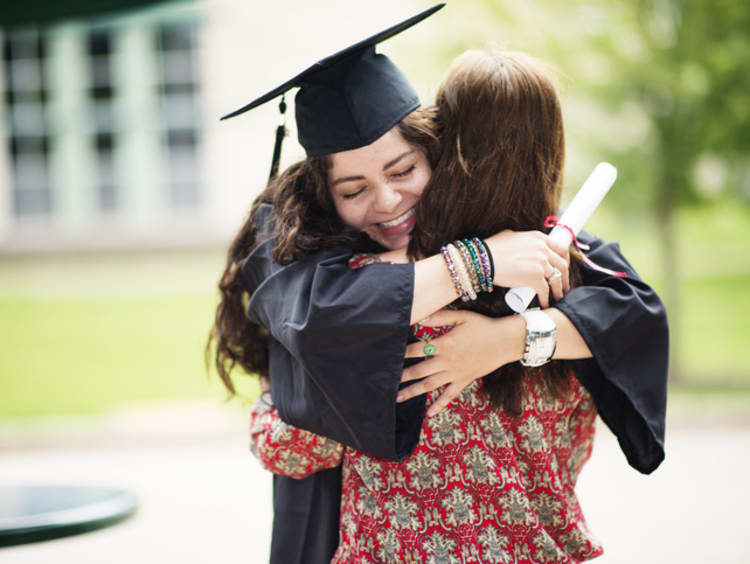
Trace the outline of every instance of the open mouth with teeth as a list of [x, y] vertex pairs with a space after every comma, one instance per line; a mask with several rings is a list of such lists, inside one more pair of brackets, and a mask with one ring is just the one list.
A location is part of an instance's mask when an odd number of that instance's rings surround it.
[[381, 222], [376, 225], [382, 229], [382, 230], [387, 231], [400, 226], [407, 221], [413, 217], [415, 213], [415, 209], [416, 208], [412, 207], [403, 214], [391, 220], [385, 222]]

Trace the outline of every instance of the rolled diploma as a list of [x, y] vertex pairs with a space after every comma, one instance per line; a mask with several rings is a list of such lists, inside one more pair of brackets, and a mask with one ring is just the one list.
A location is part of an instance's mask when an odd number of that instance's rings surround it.
[[[559, 223], [568, 226], [577, 236], [579, 232], [601, 202], [617, 178], [617, 169], [609, 163], [602, 162], [597, 165], [585, 182], [559, 220]], [[535, 295], [534, 289], [530, 287], [517, 287], [509, 290], [505, 297], [506, 302], [512, 310], [518, 313], [525, 311]], [[570, 231], [559, 225], [553, 228], [549, 236], [553, 240], [567, 247], [572, 243], [572, 237]]]

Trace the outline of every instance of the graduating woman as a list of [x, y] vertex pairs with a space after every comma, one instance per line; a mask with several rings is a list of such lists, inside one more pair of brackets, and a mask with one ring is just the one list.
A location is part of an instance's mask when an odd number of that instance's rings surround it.
[[[414, 208], [436, 162], [430, 139], [434, 134], [423, 117], [407, 117], [419, 104], [406, 79], [388, 59], [374, 53], [373, 45], [427, 16], [421, 14], [319, 63], [246, 108], [270, 99], [295, 85], [301, 87], [295, 102], [299, 136], [310, 158], [287, 169], [261, 196], [231, 248], [221, 285], [222, 299], [216, 316], [217, 366], [231, 390], [230, 370], [236, 363], [249, 372], [270, 375], [274, 401], [283, 420], [378, 457], [402, 459], [413, 451], [421, 434], [426, 402], [424, 395], [397, 403], [410, 325], [456, 299], [454, 282], [441, 254], [401, 265], [374, 265], [354, 271], [347, 266], [353, 248], [366, 249], [369, 240], [395, 249], [414, 227]], [[590, 255], [601, 264], [629, 273], [624, 280], [583, 268], [581, 284], [562, 298], [567, 276], [566, 250], [556, 249], [540, 235], [507, 232], [484, 239], [488, 254], [494, 258], [493, 283], [502, 286], [528, 285], [537, 289], [543, 307], [550, 291], [556, 298], [558, 355], [582, 339], [595, 357], [574, 367], [576, 375], [592, 395], [603, 418], [615, 432], [631, 464], [642, 471], [652, 471], [663, 458], [663, 426], [666, 361], [666, 325], [663, 308], [652, 290], [642, 283], [613, 246], [593, 241]], [[328, 493], [336, 490], [340, 477], [334, 469], [295, 483], [275, 478], [275, 518], [272, 560], [313, 562], [312, 551], [336, 540], [336, 528], [323, 526], [338, 508]], [[527, 333], [522, 317], [506, 320], [507, 339], [497, 332], [495, 342], [514, 343], [489, 352], [485, 318], [466, 317], [450, 335], [433, 340], [439, 354], [405, 376], [426, 376], [432, 386], [449, 383], [449, 393], [455, 396], [466, 382], [513, 360]], [[361, 170], [332, 178], [328, 167], [335, 156], [365, 148], [383, 149], [378, 170]], [[362, 187], [368, 200], [364, 209], [374, 212], [344, 222], [338, 208]], [[448, 353], [452, 343], [474, 359], [467, 363]], [[334, 192], [351, 181], [362, 182], [355, 190]], [[530, 346], [538, 332], [529, 332]], [[394, 157], [381, 160], [395, 148]], [[480, 332], [469, 329], [476, 322]]]
[[[573, 375], [569, 363], [554, 361], [541, 368], [529, 368], [528, 354], [518, 342], [516, 361], [501, 367], [471, 385], [439, 415], [424, 422], [418, 447], [410, 457], [397, 463], [345, 448], [329, 439], [283, 424], [267, 398], [258, 401], [253, 412], [253, 450], [267, 468], [275, 472], [298, 478], [344, 463], [344, 476], [339, 547], [333, 562], [390, 561], [541, 562], [578, 562], [601, 554], [601, 548], [589, 534], [573, 490], [579, 472], [591, 452], [596, 412], [590, 395]], [[557, 210], [561, 191], [564, 144], [561, 114], [554, 87], [534, 61], [520, 54], [469, 51], [456, 60], [438, 92], [436, 126], [443, 146], [431, 178], [417, 207], [417, 224], [410, 239], [410, 249], [419, 257], [442, 248], [448, 262], [470, 274], [471, 285], [455, 276], [462, 293], [473, 288], [475, 301], [457, 303], [502, 319], [485, 321], [492, 334], [503, 334], [503, 326], [516, 321], [499, 292], [485, 294], [481, 241], [469, 238], [472, 233], [491, 233], [503, 228], [531, 229]], [[476, 314], [448, 311], [432, 316], [431, 324], [461, 324]], [[565, 344], [565, 355], [591, 356], [584, 343], [576, 347]], [[449, 328], [436, 330], [417, 324], [415, 335], [435, 337]], [[351, 258], [350, 268], [358, 268], [375, 260], [370, 254]], [[337, 178], [341, 156], [333, 155], [329, 178]], [[361, 167], [375, 156], [372, 149], [361, 149]], [[338, 207], [343, 217], [354, 217], [344, 205]], [[404, 254], [386, 253], [386, 258], [400, 260]], [[434, 391], [426, 399], [430, 405], [439, 397]], [[441, 241], [456, 237], [454, 245], [443, 246]], [[579, 266], [573, 263], [573, 280], [578, 279]], [[447, 338], [436, 338], [438, 352]]]

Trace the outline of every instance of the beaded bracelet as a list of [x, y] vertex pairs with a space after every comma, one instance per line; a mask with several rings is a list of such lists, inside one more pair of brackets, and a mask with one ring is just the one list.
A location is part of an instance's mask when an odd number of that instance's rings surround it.
[[474, 292], [477, 293], [484, 291], [479, 280], [478, 271], [474, 264], [469, 250], [464, 240], [454, 240], [454, 246], [459, 250], [470, 279]]
[[454, 263], [447, 246], [443, 245], [440, 249], [454, 285], [456, 291], [463, 301], [468, 301], [468, 296], [463, 292], [460, 281], [458, 277]]
[[469, 292], [469, 287], [471, 286], [465, 266], [459, 252], [453, 244], [450, 243], [446, 245], [453, 261], [457, 273], [461, 288], [462, 294], [462, 298], [464, 301], [468, 301], [472, 298]]
[[483, 291], [489, 291], [487, 282], [484, 270], [481, 265], [478, 256], [478, 250], [475, 243], [469, 239], [464, 239], [463, 241], [470, 254], [472, 263], [473, 263], [479, 284], [480, 289]]
[[476, 300], [477, 296], [472, 284], [467, 267], [460, 252], [452, 242], [446, 245], [456, 267], [456, 268], [463, 292], [467, 297], [466, 301], [471, 300]]
[[491, 252], [489, 250], [485, 242], [477, 237], [474, 237], [473, 240], [479, 249], [480, 259], [483, 268], [485, 272], [485, 276], [488, 281], [489, 288], [488, 292], [492, 292], [494, 287], [493, 285], [494, 275], [494, 264]]
[[441, 247], [441, 251], [452, 280], [455, 290], [463, 301], [476, 300], [479, 292], [484, 291], [489, 292], [493, 291], [494, 266], [492, 256], [486, 244], [476, 236], [471, 239], [456, 240]]

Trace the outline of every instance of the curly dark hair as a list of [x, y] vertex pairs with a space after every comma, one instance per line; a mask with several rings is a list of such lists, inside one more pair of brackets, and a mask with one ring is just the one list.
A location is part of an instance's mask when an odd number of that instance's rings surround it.
[[[254, 219], [260, 205], [265, 203], [273, 206], [275, 221], [275, 236], [274, 259], [281, 264], [286, 264], [315, 251], [336, 247], [349, 248], [358, 252], [377, 252], [385, 250], [364, 234], [345, 225], [338, 217], [327, 187], [328, 158], [323, 157], [311, 157], [292, 165], [270, 183], [255, 200], [245, 221], [229, 248], [225, 267], [219, 282], [220, 301], [216, 310], [214, 323], [205, 348], [206, 364], [210, 364], [212, 359], [221, 380], [231, 395], [237, 393], [231, 375], [238, 365], [245, 373], [268, 377], [267, 330], [247, 319], [246, 310], [249, 296], [242, 286], [239, 275], [242, 264], [256, 246], [257, 228]], [[436, 130], [436, 113], [433, 107], [419, 109], [406, 116], [396, 127], [406, 141], [424, 151], [432, 167], [439, 151]]]
[[[397, 127], [406, 140], [425, 151], [434, 172], [416, 208], [416, 223], [407, 252], [413, 258], [435, 255], [446, 241], [473, 236], [487, 237], [504, 229], [523, 230], [540, 229], [546, 216], [556, 214], [560, 201], [564, 155], [564, 137], [561, 110], [554, 85], [536, 62], [524, 55], [494, 51], [468, 51], [455, 60], [437, 95], [436, 106], [414, 112]], [[273, 204], [276, 222], [274, 259], [282, 265], [318, 250], [340, 246], [360, 252], [383, 250], [363, 234], [348, 227], [338, 218], [327, 188], [328, 158], [309, 158], [290, 167], [257, 198], [246, 221], [229, 250], [226, 266], [219, 285], [221, 299], [206, 351], [209, 356], [213, 340], [216, 344], [215, 365], [226, 388], [235, 393], [230, 374], [238, 364], [245, 372], [268, 376], [267, 330], [247, 320], [245, 313], [248, 297], [237, 276], [242, 263], [256, 245], [254, 214], [261, 203]], [[485, 377], [483, 390], [489, 395], [492, 404], [520, 415], [525, 377], [537, 375], [553, 398], [565, 397], [569, 372], [565, 361], [555, 361], [540, 369], [526, 369], [518, 363], [503, 366]], [[458, 301], [453, 305], [495, 317], [512, 314], [499, 290], [467, 304]], [[575, 284], [580, 274], [575, 259], [571, 264], [571, 283]]]

